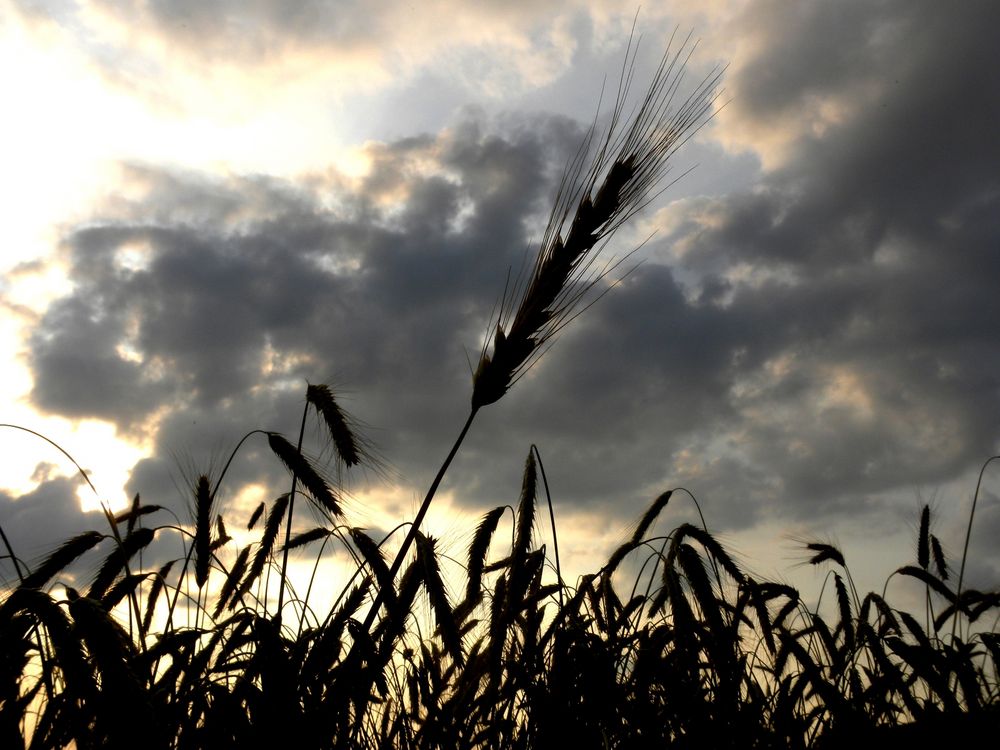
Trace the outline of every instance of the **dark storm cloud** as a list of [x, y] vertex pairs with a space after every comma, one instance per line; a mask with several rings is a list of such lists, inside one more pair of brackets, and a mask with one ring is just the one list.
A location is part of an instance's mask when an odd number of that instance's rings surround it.
[[[1000, 86], [990, 30], [1000, 18], [996, 4], [970, 3], [954, 10], [937, 3], [861, 3], [850, 9], [841, 4], [798, 4], [793, 36], [783, 24], [775, 22], [759, 56], [741, 68], [732, 85], [738, 90], [731, 107], [738, 113], [734, 125], [781, 131], [799, 119], [809, 120], [809, 100], [830, 100], [846, 112], [844, 123], [827, 125], [820, 135], [806, 134], [793, 144], [791, 162], [769, 177], [758, 190], [728, 207], [727, 226], [704, 242], [705, 253], [723, 253], [728, 257], [824, 267], [867, 261], [883, 240], [901, 234], [904, 242], [917, 238], [934, 243], [942, 222], [996, 199], [1000, 145], [994, 136], [1000, 105], [989, 93]], [[831, 43], [829, 15], [845, 16], [853, 30]], [[790, 35], [799, 54], [789, 56]], [[757, 16], [757, 22], [767, 28], [767, 16]]]

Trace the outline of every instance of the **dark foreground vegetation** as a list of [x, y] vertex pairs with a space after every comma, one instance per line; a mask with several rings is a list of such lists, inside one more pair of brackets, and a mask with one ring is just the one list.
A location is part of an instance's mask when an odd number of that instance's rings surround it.
[[[626, 64], [606, 135], [591, 135], [569, 168], [534, 266], [506, 293], [475, 372], [469, 416], [414, 520], [379, 540], [346, 518], [334, 476], [366, 461], [366, 446], [327, 386], [309, 385], [298, 444], [276, 433], [256, 431], [243, 439], [264, 440], [290, 474], [290, 489], [245, 518], [233, 519], [216, 500], [223, 477], [197, 476], [190, 489], [191, 516], [184, 524], [137, 496], [126, 513], [106, 512], [107, 528], [75, 535], [34, 565], [17, 556], [16, 541], [2, 535], [6, 591], [0, 594], [0, 748], [428, 748], [805, 748], [910, 742], [909, 732], [953, 738], [984, 728], [995, 738], [1000, 698], [999, 594], [963, 589], [965, 552], [956, 577], [923, 509], [914, 560], [892, 574], [923, 587], [924, 610], [915, 615], [878, 594], [857, 592], [841, 552], [830, 544], [808, 544], [810, 562], [829, 571], [822, 601], [809, 607], [790, 585], [751, 578], [700, 521], [660, 533], [658, 520], [673, 493], [661, 494], [637, 522], [633, 534], [600, 569], [573, 581], [562, 580], [552, 507], [538, 450], [529, 450], [518, 500], [484, 515], [463, 560], [450, 561], [419, 526], [478, 411], [500, 400], [616, 264], [595, 264], [603, 242], [648, 201], [667, 170], [667, 158], [706, 119], [718, 77], [710, 76], [676, 109], [672, 104], [685, 59], [668, 55], [638, 107], [626, 117], [631, 68]], [[310, 586], [301, 594], [291, 585], [289, 550], [315, 555], [316, 576], [326, 576], [330, 549], [347, 550], [356, 562], [334, 603], [318, 612]], [[320, 466], [301, 449], [309, 418], [327, 430], [332, 465]], [[181, 539], [183, 555], [146, 564], [154, 539]], [[291, 533], [305, 502], [323, 522]], [[97, 559], [85, 586], [76, 573], [85, 559]], [[538, 545], [537, 529], [547, 522], [553, 545]]]
[[[929, 508], [921, 514], [915, 561], [892, 574], [914, 580], [925, 592], [925, 610], [916, 616], [874, 593], [858, 594], [840, 551], [830, 544], [808, 544], [811, 563], [829, 569], [826, 604], [808, 607], [792, 587], [747, 576], [702, 523], [681, 525], [665, 534], [653, 533], [671, 491], [658, 497], [602, 568], [570, 585], [560, 580], [555, 550], [533, 544], [547, 499], [536, 450], [529, 452], [517, 508], [497, 507], [479, 522], [457, 581], [432, 538], [416, 533], [415, 553], [394, 582], [379, 542], [343, 522], [334, 492], [294, 446], [268, 434], [276, 455], [291, 467], [309, 499], [331, 515], [330, 522], [287, 538], [292, 495], [283, 494], [249, 519], [258, 540], [237, 549], [213, 506], [213, 488], [203, 475], [192, 489], [194, 516], [192, 526], [149, 525], [167, 511], [135, 501], [130, 510], [109, 518], [110, 532], [89, 531], [68, 540], [32, 568], [15, 559], [19, 582], [0, 604], [0, 747], [247, 748], [283, 742], [304, 748], [729, 748], [800, 748], [947, 738], [997, 729], [1000, 595], [960, 588], [932, 528]], [[356, 558], [356, 570], [329, 613], [315, 613], [286, 580], [287, 549], [312, 548], [320, 567], [329, 544], [344, 545]], [[150, 569], [133, 566], [155, 535], [182, 535], [187, 555]], [[103, 549], [103, 558], [85, 591], [57, 583], [77, 558]], [[378, 590], [384, 602], [369, 630], [363, 623]], [[333, 404], [322, 387], [312, 387], [310, 405]]]

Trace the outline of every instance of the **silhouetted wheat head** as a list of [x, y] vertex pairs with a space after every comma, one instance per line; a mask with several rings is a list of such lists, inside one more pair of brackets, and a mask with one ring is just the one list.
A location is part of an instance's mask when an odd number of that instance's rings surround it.
[[537, 255], [523, 288], [511, 290], [503, 301], [490, 346], [485, 342], [473, 380], [472, 405], [474, 409], [499, 401], [517, 379], [536, 361], [554, 335], [574, 317], [587, 293], [612, 267], [597, 265], [598, 251], [616, 230], [644, 206], [670, 169], [669, 159], [681, 145], [708, 120], [717, 97], [721, 70], [713, 69], [682, 102], [676, 99], [692, 48], [687, 40], [676, 49], [668, 48], [649, 87], [634, 112], [629, 112], [634, 56], [625, 61], [609, 123], [601, 136], [594, 125], [565, 173]]

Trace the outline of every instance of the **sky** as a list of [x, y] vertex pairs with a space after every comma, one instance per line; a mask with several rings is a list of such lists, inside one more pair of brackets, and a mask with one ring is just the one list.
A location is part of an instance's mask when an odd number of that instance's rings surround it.
[[[978, 469], [1000, 449], [1000, 71], [995, 45], [1000, 9], [995, 2], [720, 0], [645, 4], [609, 1], [368, 3], [313, 0], [0, 0], [0, 87], [3, 97], [0, 253], [0, 420], [43, 432], [87, 468], [103, 502], [121, 508], [134, 493], [183, 515], [194, 476], [218, 472], [240, 437], [257, 427], [295, 435], [308, 383], [329, 383], [371, 440], [384, 467], [344, 477], [349, 523], [381, 531], [410, 518], [469, 412], [470, 371], [507, 278], [537, 246], [565, 163], [614, 92], [631, 35], [639, 40], [634, 85], [641, 90], [672, 36], [697, 40], [686, 78], [692, 85], [715, 66], [726, 66], [716, 113], [673, 160], [672, 184], [604, 250], [619, 257], [640, 245], [620, 282], [576, 320], [503, 400], [482, 410], [434, 505], [428, 527], [460, 558], [478, 517], [496, 505], [516, 503], [528, 446], [537, 444], [552, 493], [564, 566], [577, 574], [595, 569], [659, 493], [680, 486], [696, 495], [708, 525], [753, 571], [774, 578], [815, 580], [800, 543], [817, 538], [842, 546], [861, 584], [877, 588], [896, 567], [913, 561], [919, 509], [931, 504], [935, 529], [957, 569]], [[75, 531], [98, 526], [97, 501], [57, 450], [24, 432], [0, 429], [0, 523], [22, 557], [32, 560]], [[287, 481], [263, 440], [249, 440], [225, 475], [223, 506], [230, 527]], [[983, 479], [967, 579], [992, 589], [1000, 576], [1000, 462]], [[693, 518], [693, 504], [678, 492], [661, 526]]]

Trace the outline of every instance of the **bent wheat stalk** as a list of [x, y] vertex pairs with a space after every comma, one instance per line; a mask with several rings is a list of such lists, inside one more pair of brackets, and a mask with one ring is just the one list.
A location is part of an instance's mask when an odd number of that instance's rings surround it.
[[[564, 174], [534, 265], [526, 282], [505, 295], [496, 319], [491, 321], [492, 341], [484, 343], [474, 375], [469, 417], [429, 489], [390, 568], [391, 579], [398, 573], [440, 484], [480, 408], [499, 401], [513, 385], [538, 360], [557, 333], [580, 312], [589, 293], [618, 264], [613, 261], [601, 267], [595, 263], [611, 235], [650, 201], [670, 169], [668, 159], [709, 119], [723, 70], [715, 67], [677, 107], [675, 100], [694, 46], [689, 37], [675, 49], [672, 38], [647, 90], [629, 118], [630, 94], [637, 49], [629, 42], [613, 109], [604, 136], [598, 139], [596, 120]], [[385, 598], [382, 586], [363, 626], [369, 630]]]

